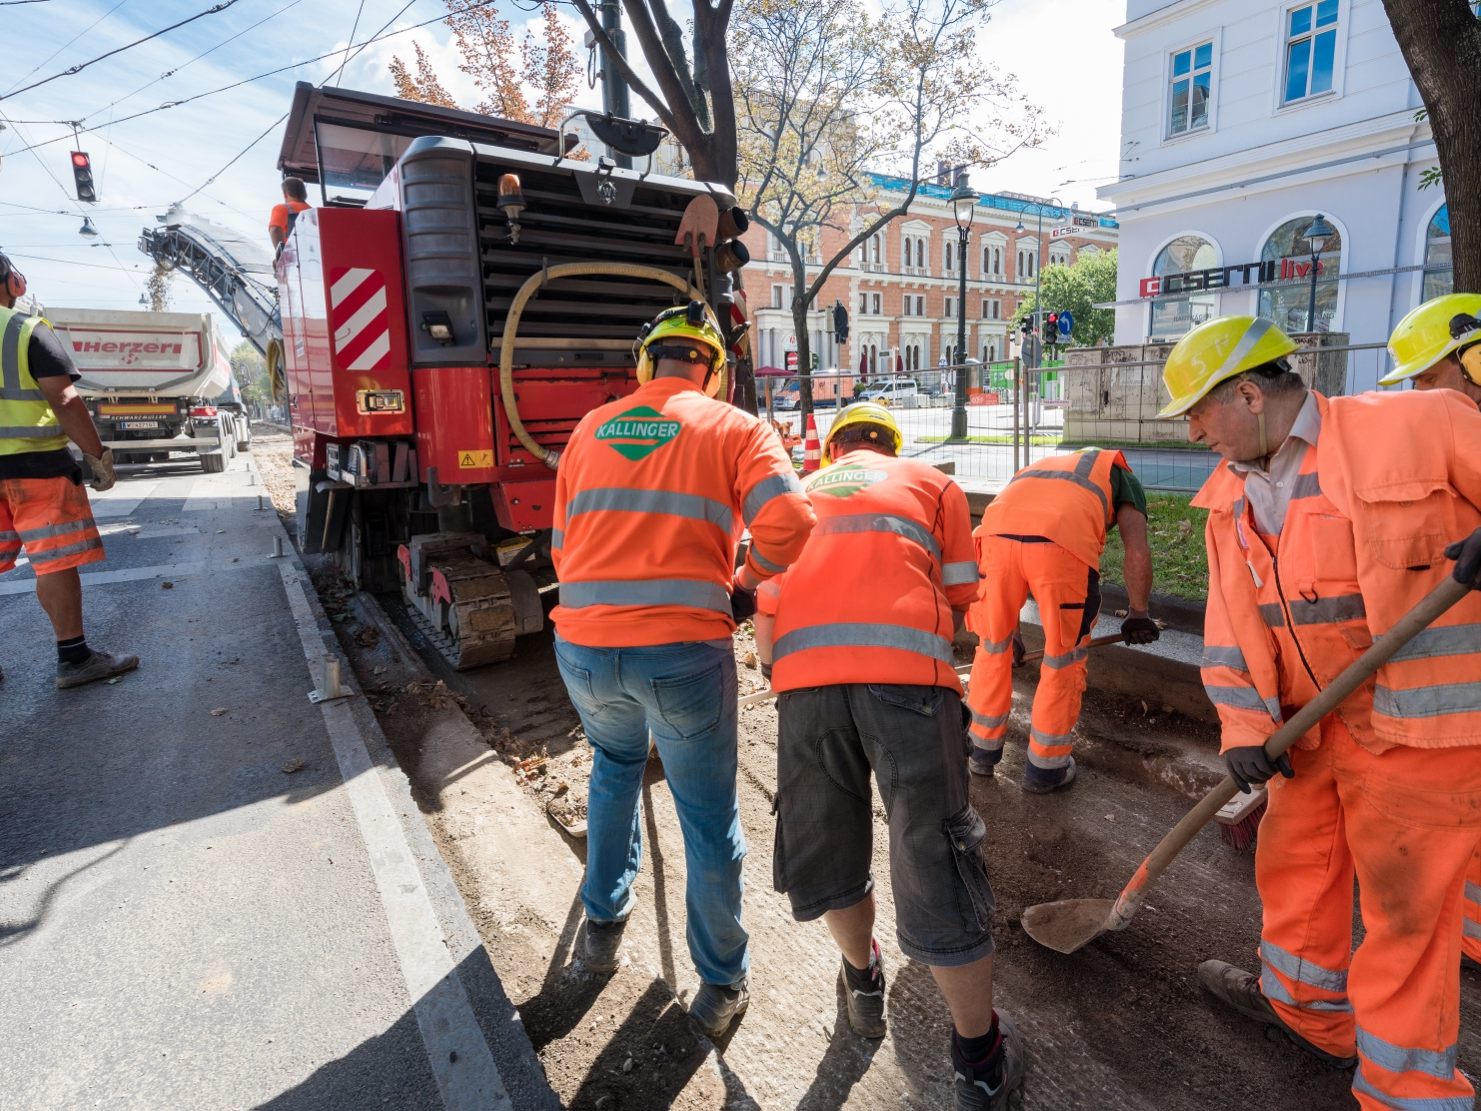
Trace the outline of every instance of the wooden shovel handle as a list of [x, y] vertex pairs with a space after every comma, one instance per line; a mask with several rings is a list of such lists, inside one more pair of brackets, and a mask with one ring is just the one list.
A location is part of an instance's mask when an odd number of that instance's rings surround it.
[[[1408, 642], [1462, 599], [1471, 589], [1448, 576], [1312, 700], [1293, 715], [1265, 743], [1265, 751], [1272, 761], [1283, 754], [1301, 737], [1338, 706]], [[1139, 908], [1148, 887], [1194, 837], [1239, 790], [1233, 779], [1227, 776], [1175, 826], [1149, 854], [1120, 895], [1106, 925], [1108, 929], [1122, 929]]]

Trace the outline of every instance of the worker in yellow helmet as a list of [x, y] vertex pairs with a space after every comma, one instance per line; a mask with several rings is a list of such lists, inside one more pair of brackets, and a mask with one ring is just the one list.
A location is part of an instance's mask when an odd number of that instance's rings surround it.
[[1415, 389], [1452, 389], [1463, 393], [1481, 406], [1481, 312], [1481, 294], [1457, 293], [1434, 298], [1416, 307], [1399, 322], [1389, 340], [1388, 349], [1396, 365], [1378, 384], [1391, 387], [1408, 380]]
[[[1455, 959], [1466, 873], [1481, 835], [1481, 664], [1481, 593], [1467, 595], [1285, 754], [1273, 762], [1263, 746], [1280, 724], [1309, 702], [1446, 577], [1481, 588], [1481, 410], [1452, 391], [1379, 393], [1328, 399], [1307, 388], [1286, 360], [1297, 346], [1269, 320], [1239, 315], [1196, 327], [1172, 349], [1163, 373], [1172, 400], [1160, 415], [1188, 417], [1188, 436], [1224, 457], [1192, 503], [1207, 510], [1209, 583], [1203, 664], [1204, 687], [1219, 713], [1225, 766], [1242, 789], [1269, 781], [1269, 806], [1260, 828], [1255, 868], [1263, 912], [1258, 976], [1219, 959], [1202, 962], [1198, 978], [1210, 993], [1241, 1015], [1271, 1025], [1327, 1064], [1356, 1069], [1352, 1089], [1360, 1108], [1471, 1106], [1472, 1083], [1454, 1066], [1459, 1024], [1459, 981]], [[1352, 892], [1356, 877], [1366, 935], [1354, 953]]]

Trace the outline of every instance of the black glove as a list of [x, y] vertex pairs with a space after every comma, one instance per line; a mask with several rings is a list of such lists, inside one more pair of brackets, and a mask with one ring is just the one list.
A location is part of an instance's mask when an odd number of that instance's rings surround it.
[[754, 591], [745, 590], [737, 584], [733, 588], [730, 596], [731, 610], [734, 621], [738, 624], [754, 616], [757, 611], [756, 595]]
[[770, 686], [772, 678], [772, 664], [768, 662], [763, 661], [759, 663], [759, 670], [764, 681]]
[[1127, 617], [1121, 625], [1121, 634], [1125, 643], [1132, 645], [1149, 644], [1158, 640], [1160, 636], [1160, 630], [1156, 622], [1148, 617]]
[[973, 720], [973, 714], [966, 701], [960, 701], [960, 707], [965, 753], [970, 756], [973, 746], [973, 741], [970, 730]]
[[1457, 582], [1475, 589], [1481, 589], [1481, 529], [1478, 529], [1467, 539], [1454, 542], [1445, 549], [1444, 556], [1457, 562], [1452, 576]]
[[1261, 785], [1274, 776], [1277, 771], [1286, 778], [1293, 778], [1294, 771], [1287, 755], [1283, 754], [1274, 761], [1270, 760], [1262, 744], [1232, 748], [1224, 754], [1227, 770], [1244, 794], [1250, 793], [1251, 785]]
[[1011, 638], [1012, 666], [1016, 668], [1022, 665], [1027, 652], [1026, 645], [1021, 633], [1015, 632]]

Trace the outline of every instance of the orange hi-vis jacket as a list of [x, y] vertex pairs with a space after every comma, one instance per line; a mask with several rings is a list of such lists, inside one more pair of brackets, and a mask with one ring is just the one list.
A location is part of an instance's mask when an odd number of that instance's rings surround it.
[[1115, 522], [1116, 508], [1113, 502], [1112, 469], [1117, 466], [1130, 470], [1120, 451], [1090, 448], [1082, 451], [1045, 457], [1020, 470], [986, 508], [979, 530], [982, 535], [1041, 536], [1064, 548], [1093, 569], [1098, 569], [1110, 526]]
[[777, 582], [780, 592], [757, 599], [764, 611], [775, 612], [772, 687], [779, 692], [808, 687], [862, 683], [939, 686], [962, 691], [953, 663], [954, 610], [964, 610], [976, 596], [979, 574], [972, 541], [970, 515], [965, 494], [952, 480], [927, 464], [860, 448], [808, 478], [803, 485], [817, 513], [818, 524], [801, 557]]
[[576, 428], [557, 471], [552, 553], [560, 584], [560, 603], [551, 615], [563, 640], [590, 647], [620, 647], [728, 639], [734, 630], [730, 600], [735, 555], [743, 527], [751, 529], [750, 568], [762, 580], [788, 567], [801, 551], [816, 518], [772, 429], [744, 411], [709, 397], [687, 379], [660, 378], [587, 414]]
[[[1454, 569], [1442, 550], [1481, 525], [1481, 411], [1460, 394], [1442, 390], [1329, 399], [1316, 395], [1322, 425], [1315, 448], [1307, 447], [1280, 536], [1260, 537], [1244, 495], [1244, 479], [1225, 465], [1216, 469], [1192, 503], [1209, 511], [1206, 533], [1210, 579], [1203, 664], [1204, 687], [1220, 713], [1224, 749], [1264, 742], [1291, 711], [1312, 698]], [[1358, 744], [1378, 753], [1396, 745], [1435, 748], [1481, 744], [1481, 593], [1472, 593], [1407, 645], [1337, 711]], [[1315, 729], [1299, 745], [1317, 747]]]

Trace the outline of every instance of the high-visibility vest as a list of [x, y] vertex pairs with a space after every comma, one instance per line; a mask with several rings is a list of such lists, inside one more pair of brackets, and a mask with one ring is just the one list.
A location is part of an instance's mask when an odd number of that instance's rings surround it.
[[14, 309], [0, 308], [0, 455], [48, 451], [66, 447], [70, 440], [61, 432], [58, 418], [30, 371], [29, 362], [30, 340], [37, 326], [45, 322], [41, 317], [22, 313]]
[[804, 486], [819, 520], [800, 558], [783, 577], [776, 599], [759, 599], [765, 612], [774, 611], [772, 687], [778, 692], [816, 686], [864, 683], [939, 686], [961, 692], [952, 654], [955, 609], [964, 611], [976, 597], [979, 574], [971, 537], [970, 515], [965, 494], [952, 480], [927, 464], [859, 448], [806, 480]]
[[752, 533], [747, 563], [759, 580], [786, 569], [801, 551], [815, 520], [793, 468], [773, 431], [758, 419], [725, 402], [711, 399], [686, 379], [664, 378], [649, 382], [630, 395], [592, 411], [577, 426], [558, 466], [552, 553], [560, 583], [560, 602], [552, 615], [560, 636], [573, 643], [596, 647], [638, 646], [729, 638], [734, 628], [730, 598], [737, 546], [744, 527]]
[[[1481, 410], [1453, 391], [1409, 392], [1317, 400], [1322, 422], [1315, 449], [1307, 448], [1279, 537], [1260, 537], [1244, 493], [1244, 479], [1227, 466], [1218, 466], [1192, 503], [1210, 511], [1207, 528], [1210, 579], [1203, 664], [1204, 687], [1220, 713], [1224, 748], [1261, 743], [1293, 712], [1323, 688], [1454, 569], [1442, 549], [1481, 526]], [[1375, 752], [1396, 745], [1443, 747], [1481, 744], [1481, 593], [1470, 594], [1406, 646], [1336, 711], [1357, 741]], [[1313, 748], [1319, 735], [1314, 731], [1298, 743]]]
[[1116, 465], [1130, 470], [1120, 451], [1093, 448], [1071, 453], [1048, 456], [1021, 469], [985, 509], [979, 531], [981, 535], [1042, 536], [1064, 548], [1091, 567], [1098, 569], [1109, 529], [1116, 519], [1111, 471]]

